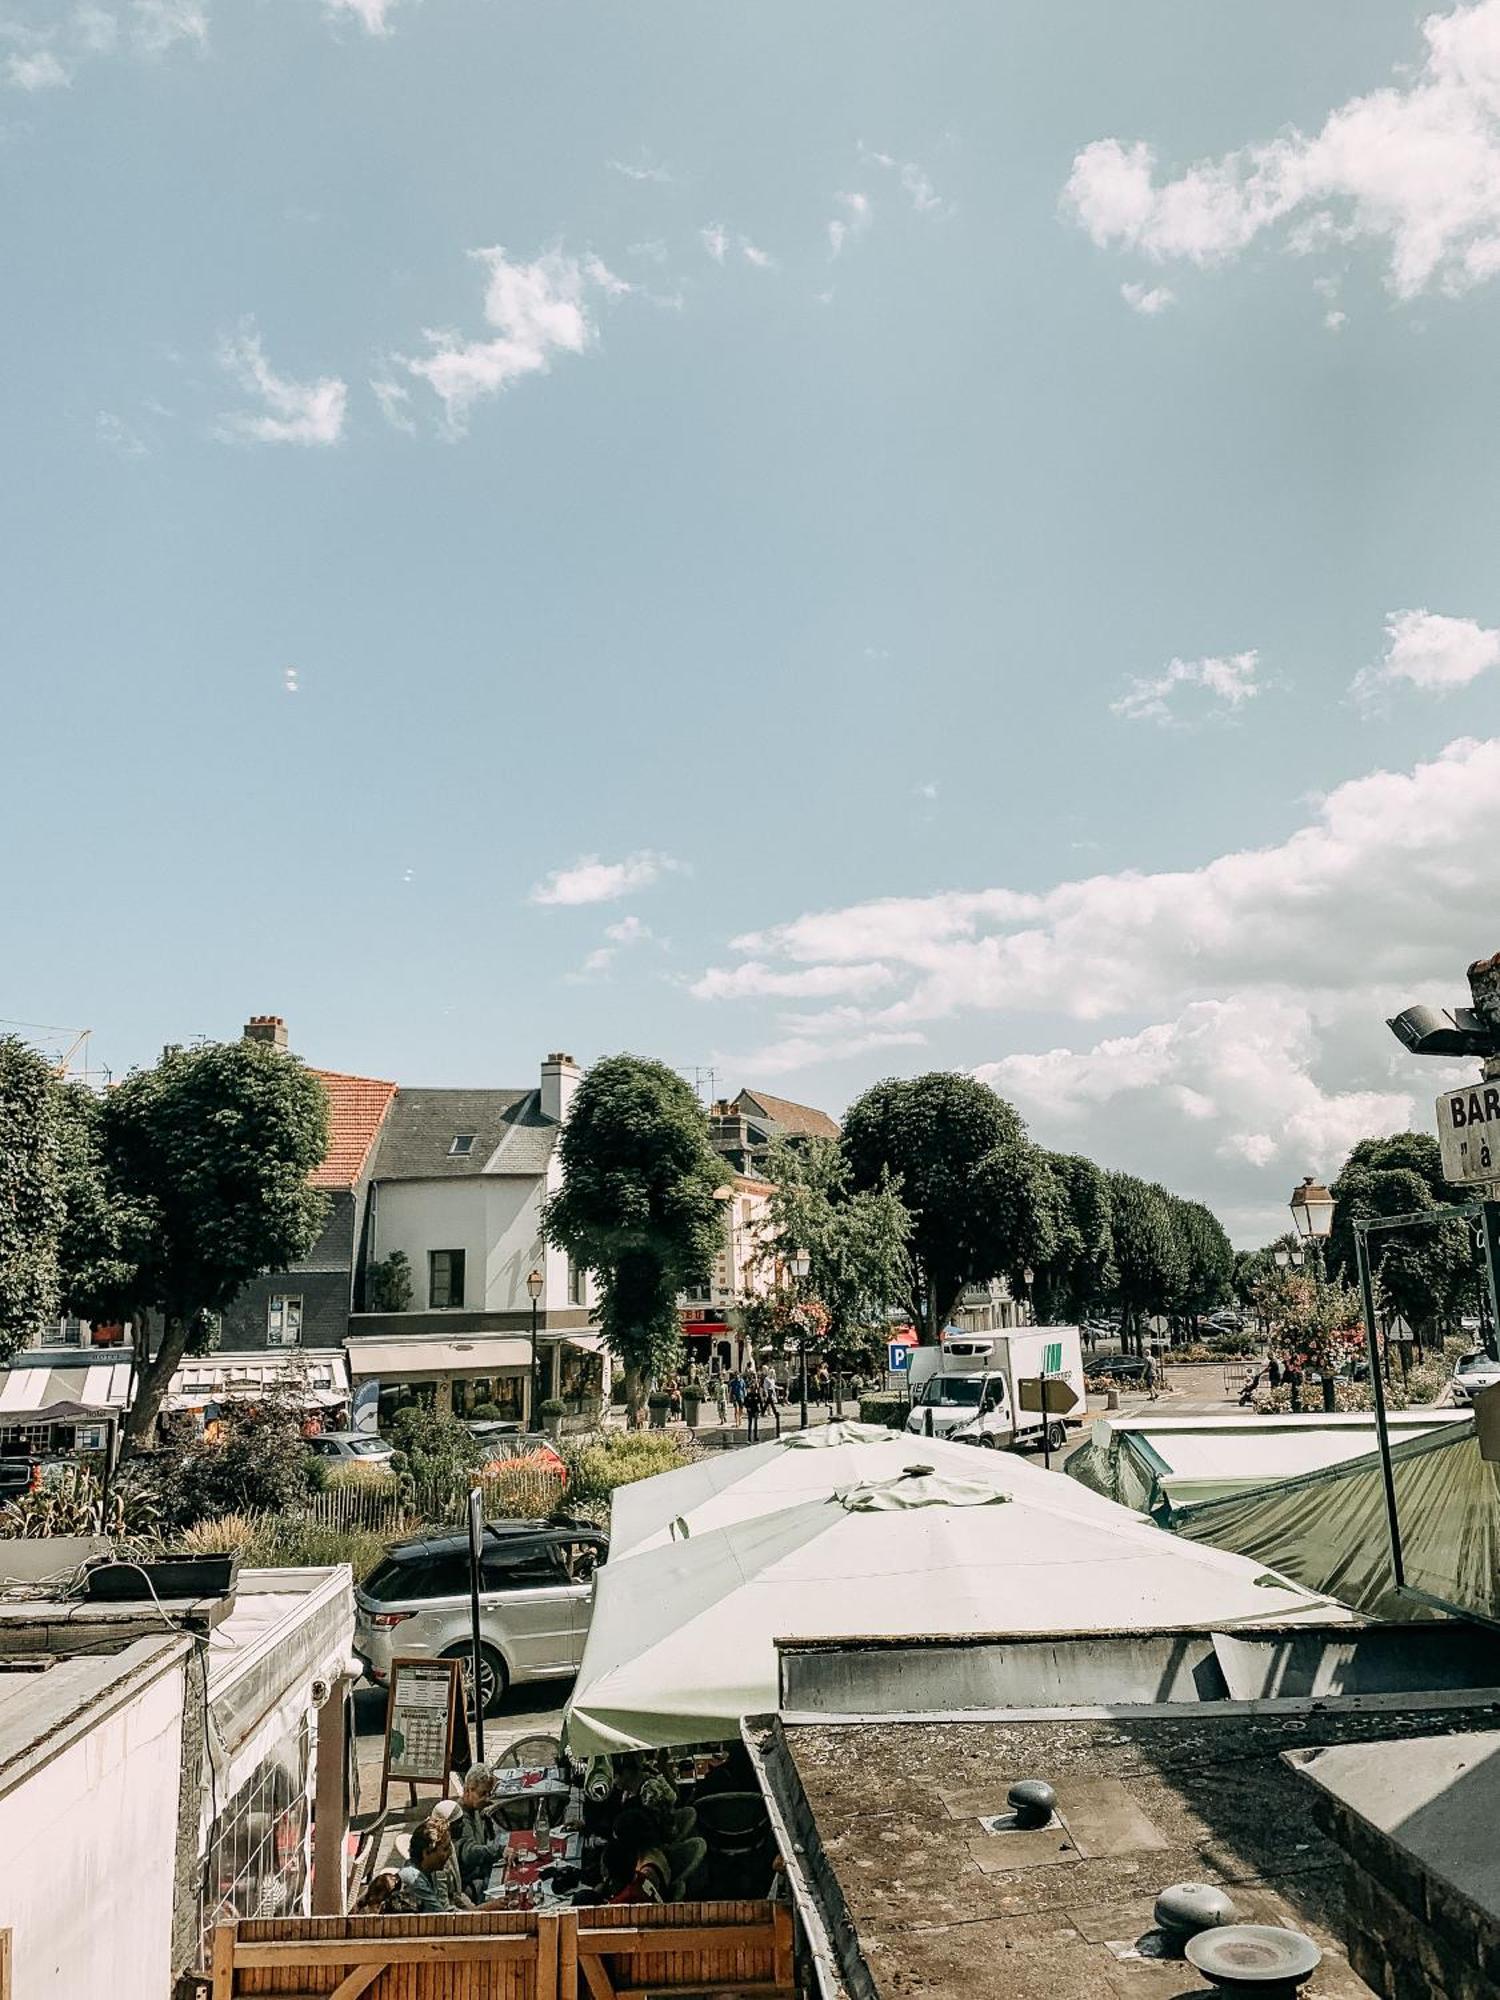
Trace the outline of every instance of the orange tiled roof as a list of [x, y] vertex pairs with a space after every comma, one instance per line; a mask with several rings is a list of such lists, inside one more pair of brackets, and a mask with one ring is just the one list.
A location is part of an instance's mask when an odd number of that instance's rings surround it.
[[396, 1091], [395, 1083], [319, 1069], [313, 1070], [328, 1095], [330, 1139], [327, 1157], [311, 1176], [312, 1185], [330, 1188], [350, 1188], [359, 1177]]
[[839, 1138], [840, 1129], [836, 1122], [824, 1111], [772, 1095], [763, 1091], [745, 1089], [735, 1101], [737, 1107], [744, 1098], [758, 1106], [765, 1115], [779, 1123], [791, 1136]]

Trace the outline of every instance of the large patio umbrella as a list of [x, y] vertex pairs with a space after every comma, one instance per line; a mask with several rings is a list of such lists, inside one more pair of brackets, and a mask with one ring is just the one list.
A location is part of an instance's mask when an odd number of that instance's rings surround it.
[[1111, 1502], [1081, 1513], [1061, 1480], [1011, 1460], [1012, 1473], [1024, 1474], [1007, 1493], [982, 1480], [920, 1474], [869, 1484], [645, 1550], [597, 1571], [591, 1628], [566, 1727], [575, 1755], [733, 1739], [743, 1716], [777, 1706], [776, 1638], [928, 1637], [1221, 1628], [1341, 1615], [1335, 1608], [1245, 1559], [1181, 1541]]
[[1110, 1519], [1110, 1503], [1086, 1488], [1048, 1474], [1015, 1455], [890, 1430], [883, 1426], [844, 1421], [795, 1431], [755, 1446], [706, 1455], [687, 1465], [616, 1489], [611, 1505], [610, 1560], [616, 1562], [672, 1540], [694, 1536], [862, 1484], [893, 1479], [917, 1464], [960, 1481], [972, 1481], [1009, 1494], [1037, 1479], [1046, 1480], [1056, 1507], [1081, 1515]]

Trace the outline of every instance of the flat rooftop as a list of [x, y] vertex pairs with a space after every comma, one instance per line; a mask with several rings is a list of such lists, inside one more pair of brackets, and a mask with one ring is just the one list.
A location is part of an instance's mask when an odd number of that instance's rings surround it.
[[[803, 1723], [767, 1726], [760, 1739], [776, 1795], [811, 1851], [808, 1872], [832, 1938], [844, 1938], [845, 1991], [887, 2000], [954, 1994], [972, 2000], [1175, 2000], [1212, 1991], [1186, 1964], [1138, 1954], [1160, 1888], [1185, 1879], [1220, 1884], [1231, 1894], [1241, 1921], [1280, 1924], [1309, 1933], [1323, 1949], [1324, 1961], [1305, 1991], [1309, 2000], [1364, 2000], [1371, 1990], [1351, 1969], [1343, 1952], [1342, 1853], [1313, 1824], [1314, 1793], [1283, 1757], [1287, 1751], [1497, 1727], [1500, 1705], [1478, 1702], [1470, 1709], [1260, 1711], [1238, 1703], [1179, 1716]], [[981, 1822], [1006, 1811], [1009, 1786], [1022, 1778], [1045, 1779], [1058, 1792], [1058, 1824], [1043, 1832], [989, 1832]]]

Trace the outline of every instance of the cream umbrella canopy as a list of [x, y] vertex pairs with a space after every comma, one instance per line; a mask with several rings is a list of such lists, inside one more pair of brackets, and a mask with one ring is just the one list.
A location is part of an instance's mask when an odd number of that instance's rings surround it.
[[984, 1482], [919, 1473], [804, 1502], [607, 1563], [597, 1574], [592, 1625], [567, 1721], [569, 1745], [580, 1756], [736, 1737], [741, 1718], [778, 1705], [776, 1638], [971, 1636], [1023, 1631], [1082, 1633], [1238, 1626], [1341, 1615], [1338, 1609], [1244, 1559], [1182, 1542], [1108, 1501], [1080, 1511], [1060, 1479], [1011, 1461], [1022, 1477], [1008, 1494]]
[[1044, 1473], [1015, 1455], [892, 1431], [886, 1427], [846, 1421], [788, 1433], [780, 1439], [740, 1449], [710, 1454], [682, 1467], [616, 1489], [611, 1505], [610, 1558], [612, 1564], [673, 1540], [704, 1533], [858, 1485], [896, 1478], [914, 1465], [1009, 1494], [1035, 1478], [1060, 1488], [1054, 1503], [1066, 1510], [1098, 1515], [1099, 1495]]

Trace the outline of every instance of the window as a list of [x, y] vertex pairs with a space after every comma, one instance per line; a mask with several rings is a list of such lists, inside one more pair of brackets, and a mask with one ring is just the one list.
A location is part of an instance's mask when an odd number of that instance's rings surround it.
[[568, 1267], [568, 1297], [570, 1305], [574, 1307], [583, 1307], [586, 1303], [587, 1271], [570, 1260]]
[[467, 1156], [472, 1152], [476, 1135], [472, 1133], [460, 1133], [454, 1136], [449, 1149], [450, 1156]]
[[429, 1253], [429, 1304], [431, 1309], [446, 1309], [462, 1307], [464, 1300], [465, 1254], [462, 1249], [433, 1251]]
[[556, 1548], [549, 1544], [529, 1543], [519, 1548], [490, 1545], [483, 1554], [483, 1587], [487, 1593], [560, 1586], [569, 1581]]
[[287, 1347], [299, 1345], [301, 1340], [303, 1309], [303, 1298], [299, 1295], [272, 1295], [268, 1301], [267, 1345]]

